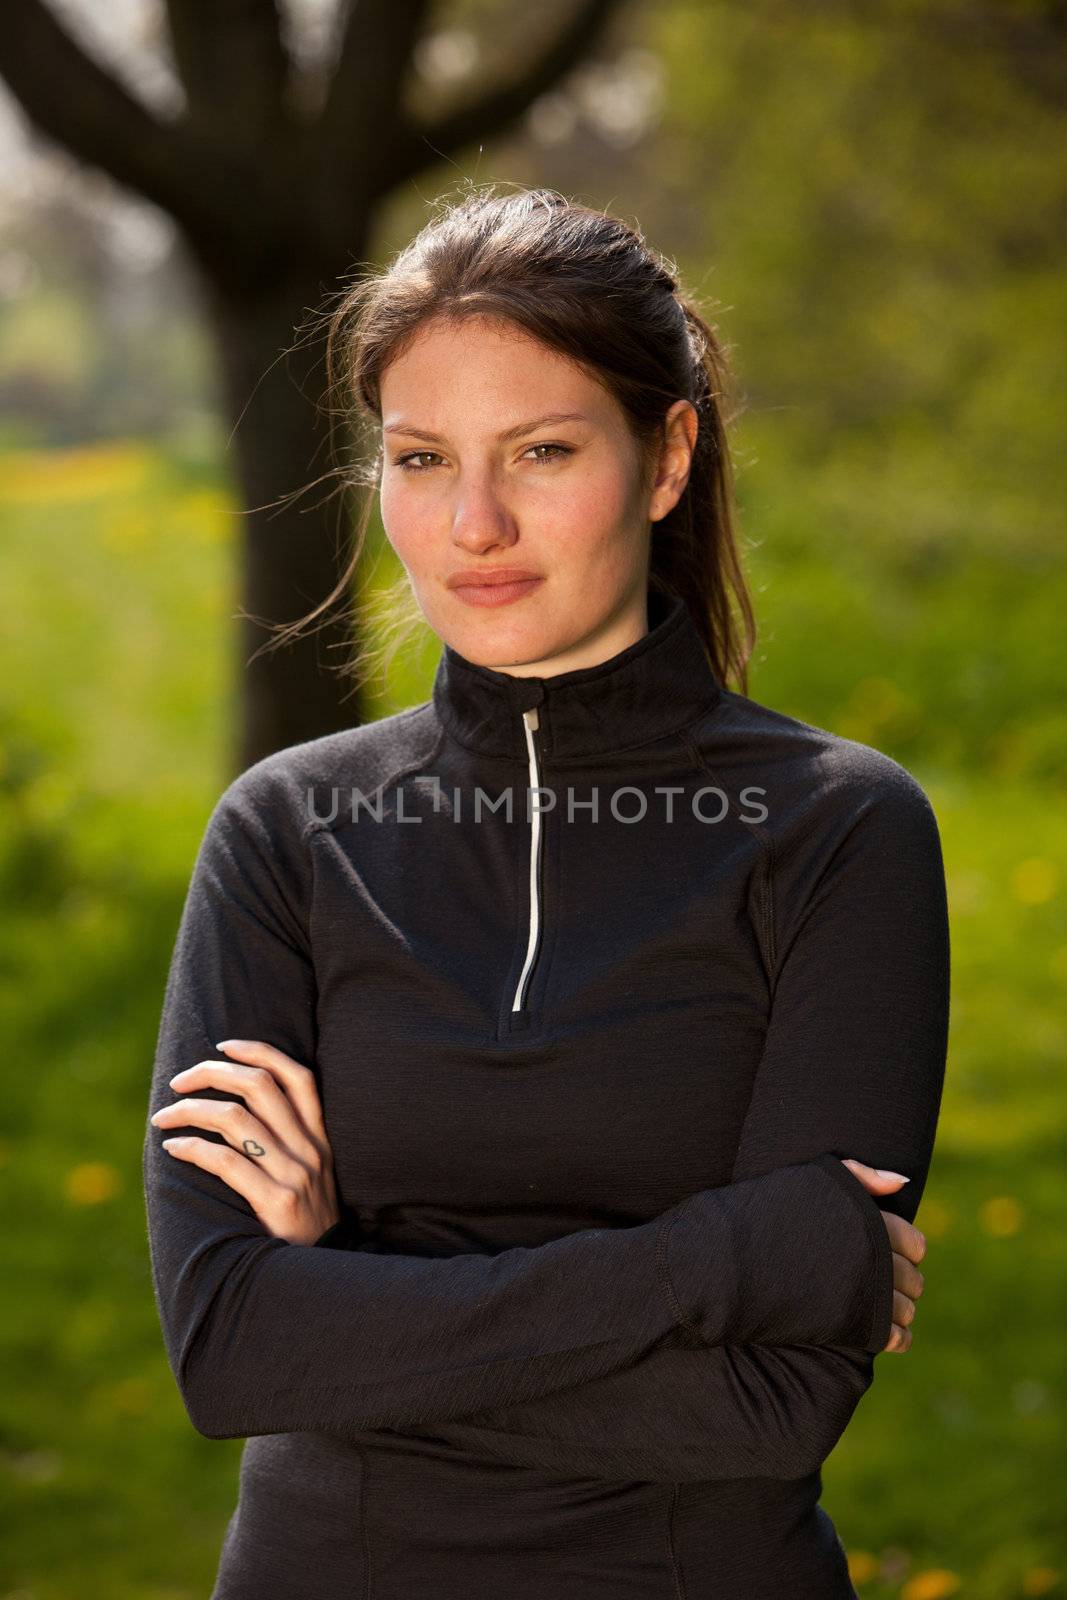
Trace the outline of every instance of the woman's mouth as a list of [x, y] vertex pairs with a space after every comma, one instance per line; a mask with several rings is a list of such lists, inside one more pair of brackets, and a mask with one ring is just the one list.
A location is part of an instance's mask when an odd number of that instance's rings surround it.
[[458, 599], [469, 605], [487, 607], [504, 605], [519, 599], [532, 592], [543, 580], [541, 576], [533, 575], [500, 581], [490, 580], [452, 582], [449, 586]]

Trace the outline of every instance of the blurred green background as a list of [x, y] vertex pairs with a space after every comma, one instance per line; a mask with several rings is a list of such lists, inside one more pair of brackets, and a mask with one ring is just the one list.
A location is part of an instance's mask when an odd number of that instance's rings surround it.
[[[761, 630], [748, 690], [758, 700], [889, 752], [915, 773], [936, 806], [948, 870], [954, 959], [950, 1055], [934, 1167], [917, 1221], [931, 1245], [912, 1353], [878, 1362], [875, 1384], [824, 1470], [825, 1496], [861, 1594], [874, 1600], [1002, 1600], [1067, 1593], [1063, 1304], [1067, 1242], [1064, 988], [1067, 984], [1067, 698], [1063, 671], [1067, 574], [1064, 534], [1065, 106], [1041, 65], [988, 24], [995, 7], [694, 5], [633, 6], [621, 48], [547, 97], [512, 135], [463, 165], [479, 181], [546, 183], [635, 220], [715, 310], [747, 396], [735, 437], [741, 524]], [[0, 1584], [5, 1600], [190, 1600], [208, 1593], [235, 1493], [240, 1441], [207, 1441], [190, 1425], [164, 1358], [149, 1277], [140, 1165], [152, 1051], [177, 919], [201, 830], [222, 787], [232, 684], [238, 514], [206, 341], [176, 253], [153, 218], [104, 185], [48, 184], [38, 170], [31, 186], [8, 190], [0, 252], [0, 897], [0, 1014], [9, 1060], [0, 1165], [4, 1212], [0, 1482], [7, 1530]], [[379, 715], [425, 698], [438, 651], [429, 635], [371, 707]], [[375, 259], [383, 259], [425, 220], [424, 184], [393, 199], [380, 216]], [[374, 583], [398, 573], [374, 526]]]

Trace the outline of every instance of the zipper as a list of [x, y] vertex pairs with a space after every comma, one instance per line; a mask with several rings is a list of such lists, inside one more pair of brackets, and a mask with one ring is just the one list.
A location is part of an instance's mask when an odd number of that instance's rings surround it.
[[[533, 803], [530, 824], [529, 887], [529, 925], [527, 950], [516, 988], [511, 1009], [512, 1016], [523, 1012], [528, 985], [541, 941], [541, 893], [542, 815], [539, 803]], [[538, 791], [541, 785], [539, 754], [534, 734], [539, 727], [539, 713], [535, 707], [522, 713], [529, 763], [529, 781], [531, 790]]]

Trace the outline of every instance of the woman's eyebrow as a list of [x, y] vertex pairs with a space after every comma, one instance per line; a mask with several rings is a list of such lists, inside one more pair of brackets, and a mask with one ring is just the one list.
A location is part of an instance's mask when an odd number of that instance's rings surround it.
[[[516, 439], [545, 425], [576, 421], [584, 422], [590, 420], [583, 413], [552, 413], [517, 425], [503, 431], [496, 436], [499, 442], [507, 442]], [[388, 434], [399, 433], [417, 437], [437, 443], [445, 442], [442, 437], [428, 430], [402, 422], [386, 424], [383, 431]]]

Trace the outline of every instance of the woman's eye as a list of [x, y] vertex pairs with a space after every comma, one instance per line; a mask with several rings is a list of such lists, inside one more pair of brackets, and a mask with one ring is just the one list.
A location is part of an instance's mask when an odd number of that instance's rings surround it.
[[[571, 448], [553, 443], [539, 443], [529, 448], [532, 450], [548, 450], [557, 452], [561, 455], [568, 455], [572, 453]], [[541, 462], [545, 464], [559, 457], [555, 456], [542, 457], [538, 458]]]
[[[547, 442], [533, 445], [525, 452], [528, 456], [532, 451], [549, 451], [555, 454], [534, 457], [536, 463], [546, 465], [559, 458], [573, 453], [572, 447]], [[429, 466], [416, 464], [421, 458], [438, 456], [436, 452], [428, 450], [410, 452], [406, 455], [397, 458], [396, 465], [406, 471], [416, 473], [431, 470]]]

